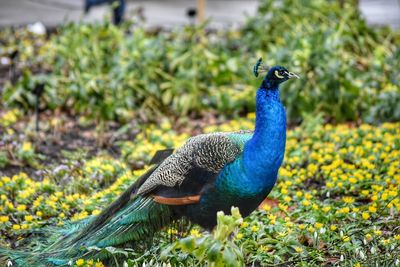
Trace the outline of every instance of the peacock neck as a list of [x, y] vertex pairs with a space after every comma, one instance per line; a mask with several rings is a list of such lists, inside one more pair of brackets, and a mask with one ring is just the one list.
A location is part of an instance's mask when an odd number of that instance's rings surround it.
[[279, 87], [277, 86], [272, 87], [264, 82], [261, 88], [257, 91], [256, 102], [256, 121], [254, 135], [245, 145], [243, 156], [244, 164], [247, 176], [254, 181], [259, 181], [259, 186], [273, 186], [276, 180], [277, 172], [282, 162], [284, 155], [286, 139], [286, 115], [285, 110], [280, 100]]
[[253, 138], [257, 141], [268, 141], [264, 136], [274, 130], [281, 125], [277, 125], [281, 122], [276, 120], [283, 114], [274, 113], [278, 110], [279, 111], [282, 106], [280, 99], [280, 94], [278, 86], [277, 88], [271, 89], [270, 90], [260, 89], [257, 91], [256, 102], [256, 118], [255, 129]]

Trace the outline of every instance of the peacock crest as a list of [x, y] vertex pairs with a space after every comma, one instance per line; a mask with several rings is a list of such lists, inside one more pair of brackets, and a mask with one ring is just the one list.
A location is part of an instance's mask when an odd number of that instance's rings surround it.
[[269, 66], [267, 64], [263, 64], [263, 61], [261, 57], [257, 60], [257, 61], [253, 68], [253, 75], [254, 73], [255, 77], [258, 77], [261, 72], [267, 72], [269, 70]]

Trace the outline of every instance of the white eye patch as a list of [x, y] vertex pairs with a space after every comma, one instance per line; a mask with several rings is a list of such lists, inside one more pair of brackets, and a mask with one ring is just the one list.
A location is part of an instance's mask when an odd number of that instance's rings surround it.
[[275, 76], [281, 79], [285, 78], [283, 77], [285, 76], [280, 75], [278, 71], [276, 69], [274, 73], [275, 75]]

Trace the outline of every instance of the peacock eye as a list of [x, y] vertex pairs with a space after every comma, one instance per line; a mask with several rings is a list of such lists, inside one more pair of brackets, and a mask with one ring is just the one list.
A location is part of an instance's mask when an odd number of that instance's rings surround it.
[[284, 77], [283, 74], [282, 76], [278, 70], [275, 70], [274, 75], [275, 73], [275, 76], [281, 79], [285, 78]]

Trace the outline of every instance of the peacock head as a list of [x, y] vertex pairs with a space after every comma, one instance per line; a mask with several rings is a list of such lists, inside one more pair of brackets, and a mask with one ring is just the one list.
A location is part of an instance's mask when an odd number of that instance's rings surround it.
[[280, 66], [275, 66], [271, 68], [270, 68], [266, 65], [262, 65], [262, 58], [260, 58], [254, 67], [253, 71], [255, 76], [258, 77], [260, 72], [267, 72], [266, 77], [265, 75], [264, 81], [271, 85], [278, 85], [292, 78], [300, 78], [297, 74], [290, 72], [284, 67]]

